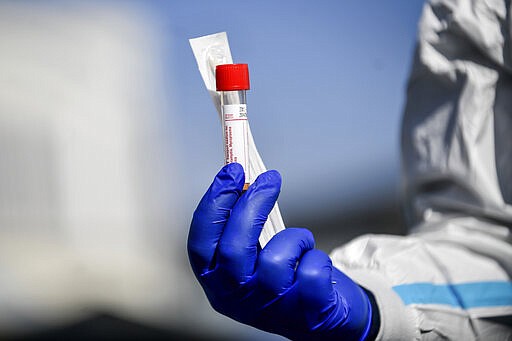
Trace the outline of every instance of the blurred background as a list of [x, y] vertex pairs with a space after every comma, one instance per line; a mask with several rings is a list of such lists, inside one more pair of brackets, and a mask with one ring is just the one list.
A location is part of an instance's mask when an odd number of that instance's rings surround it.
[[406, 233], [400, 211], [399, 126], [422, 0], [365, 1], [309, 0], [211, 1], [185, 0], [165, 1], [5, 1], [0, 1], [0, 338], [51, 339], [64, 336], [79, 338], [134, 338], [268, 340], [281, 338], [242, 325], [212, 311], [189, 268], [186, 252], [186, 238], [191, 215], [197, 203], [222, 164], [222, 137], [217, 114], [201, 79], [187, 39], [223, 31], [228, 34], [234, 61], [250, 64], [251, 79], [248, 106], [252, 132], [266, 167], [279, 170], [284, 178], [280, 206], [286, 225], [309, 227], [316, 236], [318, 246], [326, 252], [363, 233]]

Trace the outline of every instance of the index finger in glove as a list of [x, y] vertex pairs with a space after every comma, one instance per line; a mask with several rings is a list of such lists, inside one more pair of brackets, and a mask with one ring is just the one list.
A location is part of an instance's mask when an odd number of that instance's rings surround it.
[[244, 182], [244, 172], [242, 166], [236, 163], [232, 163], [223, 167], [219, 172], [208, 190], [203, 197], [194, 213], [188, 237], [188, 252], [190, 261], [193, 269], [197, 276], [207, 271], [212, 264], [216, 248], [232, 209], [241, 194]]
[[267, 219], [270, 212], [274, 206], [280, 191], [281, 181], [280, 174], [276, 171], [267, 171], [259, 176], [242, 197], [237, 202], [232, 211], [219, 243], [219, 249], [218, 266], [236, 282], [240, 283], [244, 282], [253, 274], [256, 262], [258, 251], [258, 239], [264, 224]]

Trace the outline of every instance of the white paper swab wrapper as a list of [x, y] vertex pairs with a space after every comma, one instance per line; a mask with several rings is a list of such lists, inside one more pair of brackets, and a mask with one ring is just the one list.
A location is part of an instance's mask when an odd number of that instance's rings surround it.
[[[204, 83], [212, 99], [218, 114], [220, 121], [222, 117], [221, 108], [220, 93], [216, 91], [215, 67], [220, 64], [229, 64], [233, 63], [226, 32], [223, 32], [200, 37], [189, 40]], [[278, 232], [284, 229], [284, 224], [277, 202], [270, 214], [261, 234], [259, 240], [261, 247], [264, 247], [269, 240]], [[257, 150], [251, 131], [249, 126], [248, 132], [250, 173], [256, 178], [260, 174], [267, 170]]]

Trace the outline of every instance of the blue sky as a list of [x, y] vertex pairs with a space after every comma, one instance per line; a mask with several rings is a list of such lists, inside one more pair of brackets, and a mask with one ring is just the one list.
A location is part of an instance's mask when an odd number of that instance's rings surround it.
[[384, 1], [242, 1], [186, 1], [153, 2], [151, 6], [162, 24], [162, 34], [168, 34], [169, 88], [172, 93], [172, 109], [179, 122], [173, 120], [175, 139], [178, 143], [183, 170], [184, 184], [193, 206], [222, 164], [221, 132], [214, 108], [204, 87], [188, 42], [190, 38], [223, 31], [227, 32], [235, 62], [249, 63], [252, 88], [248, 94], [248, 108], [251, 126], [259, 150], [268, 168], [278, 169], [283, 176], [282, 202], [292, 210], [336, 205], [375, 191], [385, 191], [396, 186], [399, 176], [399, 125], [405, 97], [405, 89], [415, 42], [418, 21], [423, 2], [418, 0]]

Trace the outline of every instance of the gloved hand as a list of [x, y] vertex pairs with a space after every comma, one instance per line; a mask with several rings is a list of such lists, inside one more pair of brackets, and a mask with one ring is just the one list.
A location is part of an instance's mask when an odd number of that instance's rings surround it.
[[308, 229], [288, 228], [274, 236], [263, 249], [259, 248], [258, 239], [263, 226], [277, 199], [282, 179], [277, 171], [269, 171], [259, 176], [243, 195], [244, 173], [241, 165], [234, 163], [227, 165], [219, 172], [194, 213], [188, 239], [188, 253], [193, 270], [214, 309], [240, 322], [293, 339], [306, 340], [366, 340], [371, 324], [372, 308], [366, 293], [348, 277], [332, 266], [330, 258], [323, 252], [315, 249], [312, 233]]

